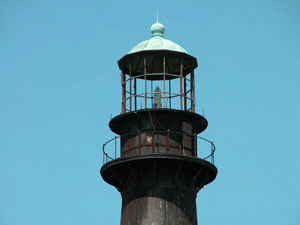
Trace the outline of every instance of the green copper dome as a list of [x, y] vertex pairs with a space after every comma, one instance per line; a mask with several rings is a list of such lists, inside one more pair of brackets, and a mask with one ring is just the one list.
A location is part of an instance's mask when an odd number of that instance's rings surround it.
[[150, 30], [151, 30], [152, 35], [151, 39], [143, 41], [137, 45], [127, 53], [129, 54], [134, 53], [142, 51], [157, 50], [167, 50], [179, 52], [183, 53], [187, 53], [187, 51], [183, 48], [177, 44], [171, 41], [164, 38], [164, 33], [165, 29], [163, 25], [161, 23], [157, 22], [152, 25]]

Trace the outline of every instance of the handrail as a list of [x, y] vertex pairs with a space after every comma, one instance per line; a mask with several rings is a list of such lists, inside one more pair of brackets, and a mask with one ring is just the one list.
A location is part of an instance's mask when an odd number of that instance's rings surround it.
[[[165, 146], [167, 150], [171, 146], [169, 143], [169, 134], [174, 134], [187, 135], [191, 137], [196, 137], [196, 138], [204, 141], [210, 143], [211, 147], [210, 152], [210, 154], [204, 157], [202, 157], [194, 156], [210, 162], [214, 165], [214, 153], [216, 148], [213, 142], [205, 138], [195, 135], [197, 134], [191, 135], [189, 135], [185, 133], [180, 132], [168, 131], [142, 131], [144, 132], [138, 131], [140, 132], [131, 133], [114, 137], [110, 139], [104, 143], [102, 148], [103, 154], [103, 164], [104, 164], [110, 161], [121, 157], [120, 154], [121, 151], [117, 151], [117, 144], [118, 138], [120, 141], [122, 137], [124, 137], [134, 135], [139, 135], [139, 139], [141, 136], [141, 134], [148, 133], [152, 133], [152, 135], [160, 133], [166, 133], [168, 138]], [[111, 152], [111, 149], [110, 152], [112, 153], [109, 153], [105, 150], [107, 145], [114, 141], [114, 153]], [[142, 147], [144, 146], [138, 146], [140, 147], [138, 148]], [[197, 144], [198, 146], [198, 142], [197, 140]], [[154, 140], [154, 138], [151, 139]]]
[[115, 153], [115, 158], [110, 157], [104, 150], [106, 145], [112, 141], [115, 140], [121, 136], [114, 136], [116, 137], [112, 138], [103, 144], [103, 149], [102, 147], [103, 155], [103, 164], [107, 162], [107, 158], [110, 158], [108, 159], [112, 160], [116, 158], [116, 150]]
[[[147, 75], [146, 73], [147, 77], [156, 76], [161, 76], [165, 75], [171, 77], [175, 77], [179, 78], [182, 76], [179, 74], [163, 73], [147, 73]], [[128, 76], [130, 77], [121, 83], [123, 84], [132, 79], [140, 78], [144, 78], [145, 74], [143, 73], [138, 75], [132, 76]], [[190, 79], [185, 76], [182, 77], [182, 78], [188, 81], [191, 81], [191, 79]]]
[[196, 137], [203, 140], [204, 140], [210, 143], [211, 145], [211, 154], [204, 158], [203, 159], [205, 160], [209, 158], [211, 158], [211, 161], [213, 165], [214, 163], [214, 158], [215, 146], [213, 142], [214, 141], [209, 141], [209, 140], [199, 136]]

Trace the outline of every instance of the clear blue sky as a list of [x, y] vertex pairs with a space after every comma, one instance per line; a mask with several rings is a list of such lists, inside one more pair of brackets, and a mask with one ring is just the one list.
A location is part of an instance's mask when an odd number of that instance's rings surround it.
[[202, 136], [215, 141], [217, 148], [215, 162], [219, 172], [217, 179], [199, 192], [197, 202], [199, 224], [220, 225], [300, 225], [300, 147], [300, 0], [206, 1], [191, 0], [181, 1], [122, 1], [100, 0], [96, 1], [38, 0], [0, 0], [0, 225], [97, 225], [119, 225], [121, 206], [121, 198], [117, 190], [105, 183], [99, 175], [99, 170], [102, 164], [101, 144], [115, 135], [109, 130], [108, 123], [111, 115], [119, 115], [121, 98], [120, 77], [117, 61], [139, 42], [150, 38], [150, 27], [155, 21], [158, 8], [160, 21], [166, 28], [165, 37], [181, 45], [192, 55], [197, 57], [199, 66], [196, 71], [196, 110], [201, 114], [204, 108], [209, 125]]

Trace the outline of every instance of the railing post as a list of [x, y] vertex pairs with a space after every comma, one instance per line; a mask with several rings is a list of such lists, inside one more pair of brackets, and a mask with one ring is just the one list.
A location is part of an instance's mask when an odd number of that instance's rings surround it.
[[165, 85], [166, 87], [165, 83], [166, 77], [165, 67], [166, 63], [165, 56], [163, 58], [163, 78], [164, 82], [163, 82], [164, 96], [163, 94], [164, 98], [164, 108], [166, 108], [166, 104], [165, 97], [166, 90]]
[[182, 82], [183, 76], [183, 65], [182, 60], [181, 58], [180, 73], [180, 109], [183, 110], [183, 92], [182, 87], [183, 89], [182, 85], [183, 86]]
[[122, 139], [123, 141], [122, 137], [123, 139], [123, 135], [121, 135], [119, 136], [120, 140], [120, 157], [123, 157], [124, 151], [124, 145], [122, 145]]
[[126, 112], [126, 81], [125, 77], [126, 79], [125, 75], [126, 76], [124, 72], [122, 70], [121, 74], [122, 88], [122, 99], [121, 112], [124, 113]]
[[134, 100], [135, 110], [137, 110], [137, 95], [136, 97], [137, 93], [136, 92], [137, 88], [136, 85], [137, 87], [136, 78], [134, 78]]
[[132, 78], [130, 77], [129, 85], [130, 85], [129, 91], [130, 93], [130, 113], [132, 110]]
[[194, 112], [195, 110], [195, 98], [194, 100], [195, 96], [194, 83], [194, 71], [192, 71], [191, 74], [191, 111]]
[[102, 147], [103, 155], [103, 164], [105, 164], [105, 154], [104, 150], [105, 144], [103, 144], [103, 149]]
[[184, 79], [184, 110], [187, 110], [187, 96], [186, 85], [187, 87], [186, 77], [182, 78]]
[[144, 58], [144, 73], [145, 87], [145, 91], [144, 89], [145, 93], [143, 94], [145, 94], [144, 99], [144, 101], [145, 107], [143, 108], [147, 109], [147, 86], [146, 71], [147, 73], [146, 66], [146, 58]]
[[171, 79], [169, 79], [169, 108], [172, 108], [171, 99], [172, 99], [171, 96], [171, 92], [172, 94], [171, 89]]
[[212, 156], [211, 161], [213, 165], [214, 163], [214, 149], [215, 151], [213, 142], [211, 142], [211, 152]]
[[129, 92], [130, 94], [129, 93], [130, 97], [130, 111], [132, 111], [132, 78], [131, 74], [132, 76], [131, 71], [131, 64], [129, 64], [129, 80], [130, 78], [129, 83], [130, 87], [129, 88]]

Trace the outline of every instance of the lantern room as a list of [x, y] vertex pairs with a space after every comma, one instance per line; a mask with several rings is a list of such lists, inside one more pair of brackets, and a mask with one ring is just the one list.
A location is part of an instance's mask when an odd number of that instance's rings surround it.
[[197, 66], [197, 60], [188, 54], [182, 47], [175, 43], [164, 38], [164, 32], [165, 28], [162, 24], [157, 22], [151, 26], [152, 38], [142, 42], [136, 46], [126, 55], [117, 62], [121, 71], [122, 91], [122, 98], [121, 109], [122, 113], [134, 111], [142, 109], [157, 108], [163, 108], [185, 110], [194, 112], [195, 108], [195, 103], [194, 98], [195, 94], [194, 85], [194, 70]]

